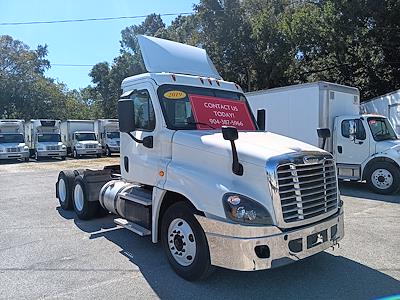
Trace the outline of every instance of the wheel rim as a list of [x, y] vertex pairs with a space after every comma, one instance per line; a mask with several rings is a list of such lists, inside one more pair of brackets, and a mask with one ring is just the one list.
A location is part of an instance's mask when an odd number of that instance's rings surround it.
[[183, 266], [188, 266], [193, 263], [196, 253], [196, 245], [195, 236], [192, 229], [188, 223], [184, 219], [177, 218], [172, 221], [169, 226], [168, 231], [168, 246], [173, 258], [174, 258], [177, 263]]
[[63, 178], [61, 178], [58, 183], [58, 188], [59, 198], [61, 202], [65, 203], [66, 199], [66, 186], [65, 182]]
[[391, 173], [388, 170], [384, 169], [377, 169], [372, 173], [371, 178], [371, 180], [374, 186], [379, 189], [388, 189], [393, 183], [393, 177]]
[[74, 193], [74, 200], [75, 206], [78, 211], [82, 211], [84, 202], [84, 197], [83, 190], [80, 184], [78, 184], [75, 186]]

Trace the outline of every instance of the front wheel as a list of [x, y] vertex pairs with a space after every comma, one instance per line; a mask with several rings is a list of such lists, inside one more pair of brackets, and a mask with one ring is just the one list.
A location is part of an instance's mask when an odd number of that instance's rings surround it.
[[106, 145], [106, 149], [105, 154], [106, 156], [111, 157], [111, 151], [108, 145]]
[[78, 154], [76, 149], [73, 149], [73, 156], [75, 159], [79, 159], [80, 157], [80, 155]]
[[166, 255], [171, 266], [178, 275], [189, 281], [193, 281], [206, 278], [211, 274], [214, 268], [211, 264], [208, 243], [204, 232], [194, 215], [192, 208], [184, 202], [179, 202], [168, 208], [163, 217], [161, 228], [161, 236], [163, 248]]
[[388, 162], [381, 162], [378, 164], [376, 164], [369, 169], [366, 177], [369, 188], [373, 191], [380, 194], [392, 194], [397, 192], [400, 188], [400, 169], [396, 166]]

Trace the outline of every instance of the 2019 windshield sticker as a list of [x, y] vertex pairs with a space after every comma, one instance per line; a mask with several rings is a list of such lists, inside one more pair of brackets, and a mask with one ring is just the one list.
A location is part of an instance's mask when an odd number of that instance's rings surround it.
[[163, 96], [168, 99], [176, 100], [180, 99], [184, 99], [187, 96], [185, 92], [176, 90], [171, 90], [173, 91], [169, 91], [165, 92]]
[[[233, 126], [240, 130], [255, 130], [255, 127], [248, 109], [245, 102], [242, 102], [235, 100], [224, 99], [215, 97], [199, 95], [189, 95], [195, 121], [198, 122], [197, 129], [208, 129], [212, 126], [214, 128], [220, 128], [223, 126]], [[205, 124], [209, 124], [210, 126], [206, 126]]]

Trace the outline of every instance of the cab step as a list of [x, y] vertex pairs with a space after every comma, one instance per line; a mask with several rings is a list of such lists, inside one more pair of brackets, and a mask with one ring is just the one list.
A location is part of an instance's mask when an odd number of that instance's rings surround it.
[[145, 206], [149, 206], [152, 205], [152, 191], [145, 189], [141, 187], [137, 186], [128, 192], [121, 193], [119, 196], [121, 200], [122, 199], [127, 201], [131, 201]]
[[118, 219], [114, 219], [114, 223], [127, 229], [141, 236], [146, 236], [151, 235], [151, 231], [135, 223], [134, 223], [122, 218], [116, 218]]

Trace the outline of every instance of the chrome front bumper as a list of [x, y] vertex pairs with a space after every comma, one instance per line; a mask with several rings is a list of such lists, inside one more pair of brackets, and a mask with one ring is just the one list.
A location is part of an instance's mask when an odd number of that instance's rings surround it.
[[[257, 226], [246, 226], [219, 221], [196, 215], [196, 217], [205, 232], [209, 247], [211, 260], [211, 264], [225, 268], [243, 271], [250, 271], [267, 269], [287, 264], [307, 257], [325, 250], [330, 247], [334, 246], [344, 237], [344, 216], [342, 207], [339, 213], [324, 220], [309, 226], [304, 226], [299, 229], [293, 229], [284, 232], [275, 226], [255, 227]], [[289, 249], [289, 242], [291, 246]]]
[[62, 157], [67, 155], [67, 150], [41, 150], [37, 151], [39, 157]]
[[0, 159], [13, 159], [24, 158], [28, 158], [29, 156], [29, 151], [25, 151], [27, 152], [4, 152], [0, 153]]
[[100, 148], [95, 149], [91, 148], [85, 149], [87, 148], [76, 148], [78, 156], [79, 155], [91, 155], [102, 154], [102, 149]]

